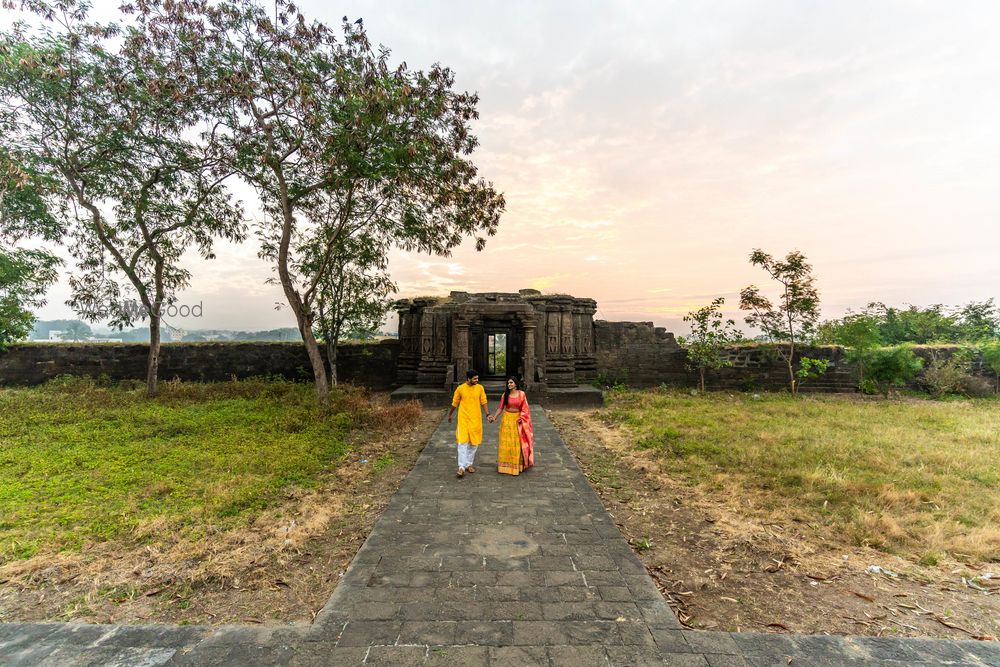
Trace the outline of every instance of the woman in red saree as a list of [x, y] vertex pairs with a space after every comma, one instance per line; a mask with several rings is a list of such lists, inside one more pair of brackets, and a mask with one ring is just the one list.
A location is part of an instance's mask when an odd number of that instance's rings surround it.
[[525, 393], [521, 390], [515, 378], [508, 378], [507, 387], [496, 412], [490, 419], [494, 422], [502, 412], [500, 428], [498, 459], [498, 472], [505, 474], [518, 475], [534, 464], [533, 447], [533, 433], [530, 412]]

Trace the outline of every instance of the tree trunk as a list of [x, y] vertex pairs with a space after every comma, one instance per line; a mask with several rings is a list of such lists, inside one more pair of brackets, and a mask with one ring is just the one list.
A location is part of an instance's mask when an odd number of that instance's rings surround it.
[[279, 168], [275, 168], [275, 173], [282, 187], [282, 200], [283, 222], [281, 238], [278, 245], [277, 270], [285, 297], [295, 316], [313, 370], [316, 390], [321, 409], [325, 410], [329, 404], [329, 388], [325, 366], [320, 349], [312, 330], [312, 316], [310, 303], [304, 301], [296, 289], [294, 282], [289, 270], [289, 261], [290, 247], [294, 217], [291, 203], [288, 197], [284, 182], [284, 177]]
[[699, 387], [701, 392], [704, 393], [705, 391], [705, 371], [704, 367], [699, 368], [700, 374], [700, 380]]
[[331, 386], [336, 386], [336, 372], [333, 350], [333, 346], [328, 335], [325, 339], [326, 343], [327, 355], [328, 375], [331, 379]]
[[279, 264], [279, 274], [285, 296], [295, 316], [298, 327], [304, 343], [313, 372], [318, 401], [323, 409], [328, 408], [329, 398], [329, 387], [326, 369], [319, 345], [313, 333], [311, 316], [294, 287], [286, 265]]
[[317, 397], [322, 407], [327, 407], [329, 400], [329, 387], [326, 369], [318, 343], [313, 334], [311, 326], [300, 326], [300, 331], [302, 335], [313, 372], [317, 393]]
[[797, 383], [795, 377], [794, 369], [792, 360], [794, 352], [790, 351], [789, 355], [786, 361], [789, 374], [791, 392], [793, 396], [797, 394]]
[[147, 396], [152, 397], [156, 396], [158, 391], [158, 364], [161, 341], [160, 338], [160, 315], [158, 307], [150, 308], [150, 340], [149, 351], [147, 361]]
[[328, 347], [328, 355], [330, 371], [330, 382], [331, 386], [337, 386], [338, 382], [337, 366], [338, 350], [338, 345], [336, 339], [332, 339]]

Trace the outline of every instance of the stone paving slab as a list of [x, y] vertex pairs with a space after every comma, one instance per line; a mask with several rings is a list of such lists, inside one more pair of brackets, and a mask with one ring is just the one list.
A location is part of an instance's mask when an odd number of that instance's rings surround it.
[[81, 624], [0, 624], [0, 665], [199, 665], [452, 665], [456, 666], [521, 665], [573, 666], [668, 665], [709, 667], [874, 665], [883, 667], [939, 664], [1000, 667], [1000, 643], [990, 642], [684, 631], [618, 530], [543, 411], [535, 409], [536, 467], [516, 478], [495, 473], [498, 425], [487, 425], [477, 461], [480, 471], [457, 480], [452, 426], [442, 422], [312, 626], [104, 626]]

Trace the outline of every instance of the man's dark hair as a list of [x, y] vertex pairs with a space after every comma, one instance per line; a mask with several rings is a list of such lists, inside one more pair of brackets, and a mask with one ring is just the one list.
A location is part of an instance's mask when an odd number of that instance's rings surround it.
[[477, 371], [471, 369], [467, 371], [466, 376], [467, 380], [477, 376], [479, 375]]

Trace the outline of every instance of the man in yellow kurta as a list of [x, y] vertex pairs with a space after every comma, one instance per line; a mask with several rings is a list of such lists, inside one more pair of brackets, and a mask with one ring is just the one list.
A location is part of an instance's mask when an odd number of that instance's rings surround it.
[[463, 477], [466, 472], [473, 474], [476, 470], [473, 464], [477, 449], [482, 441], [482, 414], [489, 415], [485, 391], [478, 381], [478, 374], [470, 369], [467, 373], [467, 380], [455, 390], [448, 418], [450, 424], [457, 407], [458, 413], [456, 436], [458, 455], [458, 464], [457, 477]]

